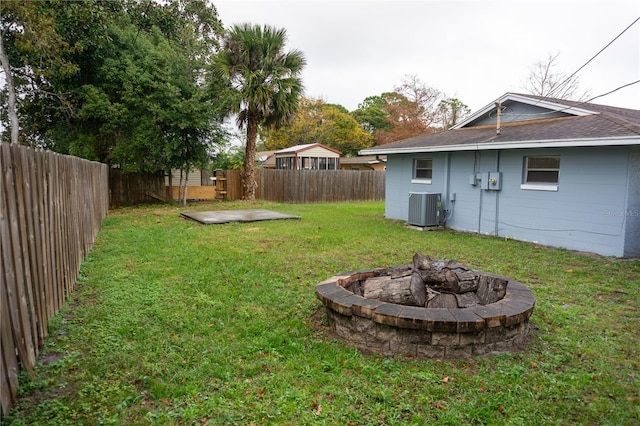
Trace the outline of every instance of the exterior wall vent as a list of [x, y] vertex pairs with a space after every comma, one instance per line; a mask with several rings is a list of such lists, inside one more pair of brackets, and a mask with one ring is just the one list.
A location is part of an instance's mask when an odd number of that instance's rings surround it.
[[441, 193], [425, 193], [413, 192], [409, 194], [409, 201], [408, 224], [422, 227], [437, 226], [441, 224], [441, 214], [442, 206]]

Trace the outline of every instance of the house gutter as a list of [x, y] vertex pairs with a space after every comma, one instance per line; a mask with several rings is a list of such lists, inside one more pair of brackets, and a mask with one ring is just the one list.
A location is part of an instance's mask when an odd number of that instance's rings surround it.
[[572, 139], [553, 140], [523, 141], [492, 142], [477, 144], [467, 144], [445, 145], [426, 147], [390, 148], [368, 149], [359, 151], [359, 155], [381, 155], [411, 153], [416, 153], [458, 151], [469, 151], [507, 149], [542, 148], [583, 147], [615, 146], [640, 145], [640, 136], [626, 136], [624, 137], [619, 137]]

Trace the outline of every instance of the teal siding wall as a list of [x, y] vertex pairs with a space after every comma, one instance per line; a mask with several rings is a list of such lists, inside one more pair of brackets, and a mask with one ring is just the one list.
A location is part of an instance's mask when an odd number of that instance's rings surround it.
[[[603, 148], [574, 148], [532, 149], [424, 154], [389, 155], [387, 164], [386, 217], [407, 221], [409, 192], [442, 192], [444, 207], [450, 213], [445, 226], [456, 229], [534, 242], [547, 245], [616, 256], [640, 256], [640, 151], [630, 147], [607, 147]], [[524, 157], [532, 155], [560, 155], [560, 177], [557, 191], [521, 190]], [[433, 177], [430, 185], [411, 183], [413, 158], [433, 158]], [[502, 189], [498, 191], [482, 189], [482, 183], [475, 186], [469, 184], [469, 175], [502, 171]], [[455, 202], [449, 201], [455, 192]]]
[[636, 146], [631, 149], [629, 168], [629, 186], [626, 209], [622, 213], [626, 222], [626, 233], [624, 253], [624, 257], [629, 257], [640, 256], [640, 147]]
[[[507, 102], [502, 105], [501, 123], [505, 123], [513, 121], [518, 121], [543, 118], [547, 118], [569, 116], [569, 114], [561, 112], [553, 112], [546, 108], [538, 106], [519, 103], [520, 102]], [[474, 125], [483, 125], [496, 123], [496, 113], [494, 109], [492, 112], [474, 121]]]

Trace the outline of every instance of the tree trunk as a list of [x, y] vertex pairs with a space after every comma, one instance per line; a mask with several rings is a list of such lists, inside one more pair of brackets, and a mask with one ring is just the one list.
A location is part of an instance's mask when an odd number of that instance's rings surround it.
[[243, 176], [243, 200], [254, 200], [256, 187], [255, 170], [256, 144], [258, 128], [258, 122], [254, 112], [249, 111], [247, 121], [247, 138], [246, 143]]
[[180, 170], [178, 186], [178, 202], [181, 203], [183, 196], [183, 189], [182, 185], [183, 181], [183, 169], [181, 166]]
[[184, 188], [182, 203], [183, 206], [186, 206], [187, 202], [188, 179], [189, 175], [189, 168], [188, 166], [185, 173]]
[[8, 114], [11, 130], [11, 144], [18, 144], [19, 128], [16, 100], [15, 87], [11, 70], [9, 59], [4, 49], [4, 41], [2, 36], [0, 34], [0, 61], [5, 74], [8, 98], [7, 100], [8, 106]]

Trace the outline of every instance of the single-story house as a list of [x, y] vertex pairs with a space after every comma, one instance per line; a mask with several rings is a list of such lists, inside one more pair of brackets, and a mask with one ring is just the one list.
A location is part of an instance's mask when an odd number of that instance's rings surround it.
[[260, 151], [256, 152], [256, 167], [266, 169], [276, 169], [275, 160], [275, 150], [270, 151]]
[[361, 155], [387, 155], [385, 216], [389, 218], [403, 220], [416, 225], [444, 225], [451, 228], [576, 250], [620, 257], [640, 257], [640, 111], [602, 105], [513, 93], [507, 93], [448, 130], [361, 150]]
[[[200, 170], [196, 168], [192, 168], [189, 172], [188, 178], [186, 183], [187, 188], [187, 198], [191, 200], [210, 200], [215, 199], [216, 195], [215, 190], [215, 179], [207, 170]], [[179, 186], [181, 175], [180, 170], [171, 170], [171, 182], [172, 186], [169, 186], [169, 176], [165, 174], [166, 199], [179, 199]], [[183, 173], [182, 178], [182, 183], [184, 186], [184, 180], [185, 176]]]
[[275, 157], [276, 169], [305, 170], [339, 170], [341, 152], [319, 143], [310, 144], [298, 145], [276, 151], [274, 154]]
[[340, 158], [340, 170], [367, 170], [384, 171], [386, 166], [386, 156], [377, 156], [373, 155], [371, 156], [366, 156], [344, 157]]

